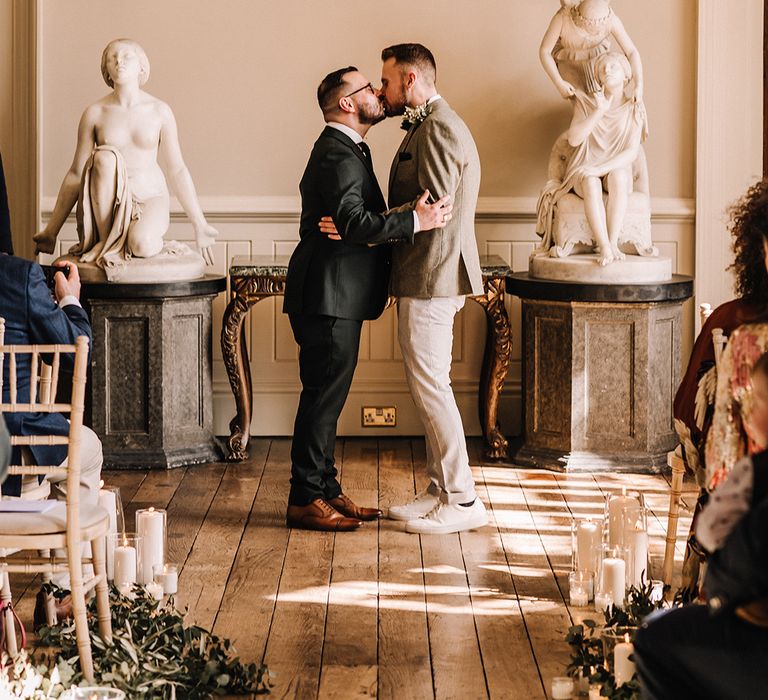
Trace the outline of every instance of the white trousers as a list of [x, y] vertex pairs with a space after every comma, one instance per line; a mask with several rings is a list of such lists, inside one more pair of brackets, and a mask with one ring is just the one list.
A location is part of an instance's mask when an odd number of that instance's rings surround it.
[[408, 384], [425, 432], [427, 470], [430, 480], [429, 491], [447, 504], [466, 503], [476, 498], [473, 478], [470, 470], [463, 425], [451, 386], [450, 373], [452, 354], [454, 317], [465, 304], [465, 296], [424, 298], [406, 297], [398, 299], [398, 335]]

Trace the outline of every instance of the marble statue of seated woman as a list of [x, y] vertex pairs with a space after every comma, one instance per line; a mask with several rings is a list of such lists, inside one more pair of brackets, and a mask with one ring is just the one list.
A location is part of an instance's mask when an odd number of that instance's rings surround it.
[[[151, 281], [131, 279], [129, 260], [158, 257], [160, 267], [151, 274], [160, 281], [201, 276], [206, 263], [213, 264], [213, 244], [218, 232], [206, 222], [189, 172], [182, 158], [174, 116], [169, 106], [141, 89], [149, 77], [149, 60], [140, 45], [130, 39], [118, 39], [109, 43], [102, 54], [102, 76], [112, 92], [88, 107], [81, 117], [74, 160], [62, 183], [53, 212], [44, 229], [34, 236], [37, 252], [53, 253], [58, 233], [76, 203], [78, 242], [69, 252], [81, 263], [90, 263], [103, 270], [107, 278], [129, 281]], [[169, 226], [169, 194], [166, 178], [158, 163], [158, 154], [164, 159], [168, 179], [179, 201], [192, 222], [200, 256], [183, 244], [163, 241]], [[168, 272], [181, 262], [181, 271]]]
[[647, 168], [641, 144], [647, 129], [644, 106], [625, 93], [632, 76], [629, 62], [623, 54], [608, 52], [597, 59], [595, 69], [602, 90], [591, 96], [579, 91], [575, 93], [575, 109], [571, 126], [556, 142], [549, 161], [548, 181], [540, 196], [537, 207], [537, 233], [543, 238], [538, 253], [558, 257], [596, 250], [600, 265], [623, 259], [626, 253], [648, 256], [659, 255], [652, 243]]

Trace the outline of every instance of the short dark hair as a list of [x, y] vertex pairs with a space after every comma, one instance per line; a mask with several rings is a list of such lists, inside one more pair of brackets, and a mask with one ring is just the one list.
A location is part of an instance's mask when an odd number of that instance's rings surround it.
[[404, 43], [391, 46], [386, 48], [382, 51], [381, 58], [383, 63], [393, 57], [396, 64], [406, 66], [413, 66], [419, 68], [433, 83], [436, 79], [436, 63], [432, 52], [424, 46], [418, 43]]
[[758, 359], [753, 366], [751, 373], [753, 377], [756, 376], [761, 376], [768, 381], [768, 353], [763, 353]]
[[356, 72], [358, 69], [354, 66], [348, 66], [336, 70], [326, 75], [320, 83], [317, 89], [317, 97], [319, 105], [324, 114], [334, 109], [337, 105], [340, 94], [345, 83], [344, 76], [350, 72]]

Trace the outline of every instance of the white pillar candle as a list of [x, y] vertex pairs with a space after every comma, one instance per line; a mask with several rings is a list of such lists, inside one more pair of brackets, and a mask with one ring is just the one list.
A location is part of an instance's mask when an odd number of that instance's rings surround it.
[[614, 674], [617, 687], [631, 680], [635, 672], [635, 663], [629, 658], [632, 654], [634, 649], [632, 643], [629, 642], [629, 636], [625, 634], [625, 641], [618, 643], [614, 649]]
[[[117, 520], [116, 493], [111, 490], [101, 488], [99, 492], [99, 506], [106, 510], [109, 516], [109, 527], [108, 534], [113, 534], [117, 533]], [[107, 577], [110, 581], [114, 579], [114, 554], [115, 544], [112, 538], [106, 537], [106, 565]], [[103, 480], [99, 485], [103, 487]]]
[[650, 600], [653, 603], [661, 603], [664, 598], [664, 582], [660, 580], [655, 580], [651, 582], [652, 587], [651, 591]]
[[602, 523], [588, 519], [578, 524], [576, 537], [577, 543], [577, 565], [579, 570], [591, 571], [596, 574], [598, 570], [600, 552], [600, 548], [602, 541]]
[[165, 595], [175, 595], [178, 591], [178, 576], [177, 567], [172, 564], [165, 564], [160, 572], [155, 574], [155, 580], [162, 585]]
[[121, 587], [130, 586], [136, 582], [137, 574], [137, 563], [136, 548], [125, 543], [115, 547], [114, 556], [114, 578], [116, 586]]
[[163, 586], [159, 583], [154, 581], [150, 581], [146, 586], [146, 590], [149, 596], [154, 599], [158, 601], [162, 601], [164, 593]]
[[630, 545], [628, 528], [636, 523], [641, 518], [642, 508], [638, 499], [632, 496], [627, 496], [625, 487], [620, 495], [611, 495], [608, 504], [608, 537], [610, 546], [625, 545]]
[[138, 535], [142, 536], [142, 553], [139, 576], [139, 582], [145, 585], [154, 580], [154, 570], [163, 568], [165, 553], [165, 511], [151, 508], [138, 510], [136, 514], [136, 530]]
[[624, 559], [612, 558], [607, 558], [603, 560], [603, 574], [602, 585], [603, 591], [606, 595], [610, 595], [613, 604], [618, 607], [622, 607], [624, 601], [626, 585], [626, 565]]
[[648, 569], [648, 553], [649, 545], [648, 534], [643, 525], [639, 522], [631, 532], [631, 535], [633, 563], [631, 579], [631, 584], [639, 588], [643, 579], [647, 585], [650, 580]]
[[551, 696], [553, 700], [570, 700], [574, 690], [574, 684], [572, 679], [568, 677], [555, 677], [552, 679], [551, 692]]

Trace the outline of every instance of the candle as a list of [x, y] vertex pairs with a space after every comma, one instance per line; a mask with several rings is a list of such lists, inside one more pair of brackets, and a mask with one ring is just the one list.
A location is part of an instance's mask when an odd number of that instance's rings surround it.
[[114, 552], [114, 577], [115, 583], [118, 587], [125, 586], [130, 586], [136, 582], [137, 574], [137, 555], [136, 548], [130, 545], [126, 538], [121, 544], [115, 547]]
[[608, 537], [610, 546], [625, 545], [630, 544], [628, 529], [641, 519], [642, 507], [637, 497], [627, 495], [626, 487], [622, 487], [622, 495], [613, 495], [608, 498]]
[[664, 596], [664, 582], [661, 580], [653, 580], [651, 583], [652, 588], [651, 589], [650, 601], [653, 603], [662, 603]]
[[175, 595], [178, 590], [178, 576], [177, 567], [173, 564], [164, 564], [162, 571], [156, 571], [155, 576], [155, 580], [162, 585], [165, 595]]
[[604, 612], [608, 610], [612, 602], [612, 596], [609, 594], [597, 593], [594, 597], [594, 603], [596, 612]]
[[568, 677], [555, 677], [552, 679], [551, 692], [551, 696], [553, 700], [570, 700], [572, 696], [574, 688], [574, 684], [572, 679]]
[[631, 580], [631, 586], [640, 587], [644, 579], [646, 583], [649, 581], [648, 568], [648, 554], [649, 544], [647, 531], [640, 520], [638, 521], [630, 533], [632, 546], [632, 552], [633, 562]]
[[580, 590], [571, 590], [570, 593], [569, 598], [571, 606], [578, 607], [586, 607], [589, 603], [589, 598], [588, 593], [584, 590]]
[[589, 519], [578, 523], [576, 534], [576, 543], [577, 549], [576, 553], [577, 565], [578, 570], [592, 571], [596, 573], [598, 569], [600, 549], [602, 538], [602, 522], [596, 522]]
[[[108, 534], [113, 534], [117, 533], [117, 507], [116, 492], [112, 490], [103, 488], [104, 482], [100, 480], [100, 485], [99, 498], [98, 502], [100, 507], [107, 511], [109, 518], [109, 525]], [[106, 568], [108, 580], [114, 580], [114, 553], [115, 543], [113, 538], [106, 537]]]
[[158, 601], [162, 600], [164, 595], [163, 586], [159, 583], [155, 581], [150, 581], [146, 586], [146, 590], [150, 597]]
[[593, 575], [591, 571], [575, 571], [569, 573], [569, 598], [571, 606], [584, 607], [588, 605], [590, 597], [590, 588], [592, 588], [592, 583]]
[[601, 696], [601, 686], [598, 684], [591, 684], [589, 688], [589, 700], [600, 700]]
[[163, 568], [165, 553], [165, 510], [152, 508], [146, 509], [141, 509], [136, 512], [136, 533], [143, 537], [142, 548], [142, 555], [139, 570], [139, 582], [145, 585], [154, 580], [154, 570]]
[[617, 687], [631, 680], [635, 672], [635, 664], [630, 658], [633, 652], [633, 646], [629, 639], [629, 635], [626, 634], [623, 641], [615, 645], [614, 652], [614, 673]]
[[623, 607], [626, 585], [626, 564], [623, 559], [615, 558], [607, 558], [603, 560], [602, 583], [602, 589], [604, 594], [610, 597], [613, 604], [618, 607]]

